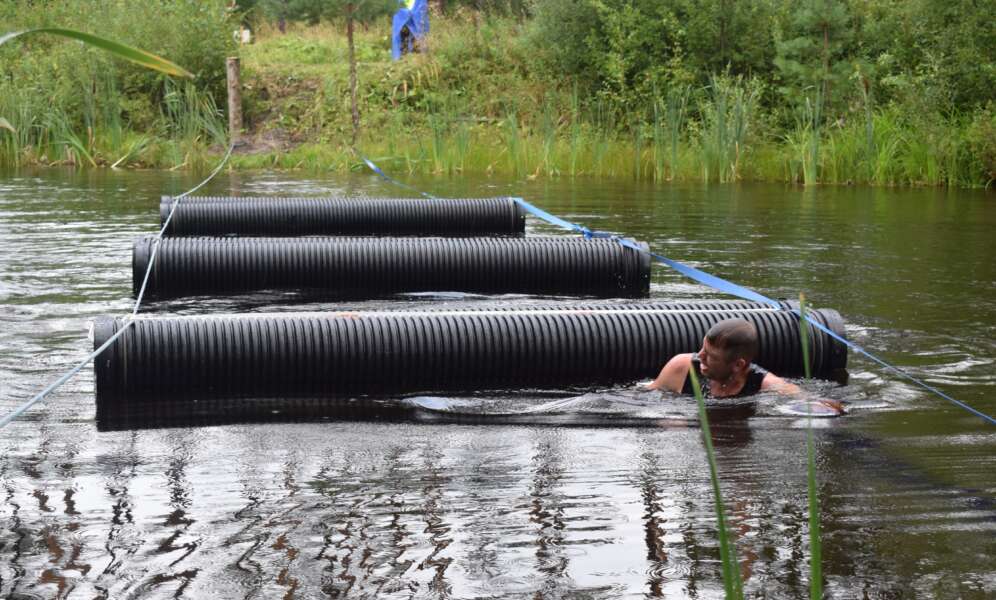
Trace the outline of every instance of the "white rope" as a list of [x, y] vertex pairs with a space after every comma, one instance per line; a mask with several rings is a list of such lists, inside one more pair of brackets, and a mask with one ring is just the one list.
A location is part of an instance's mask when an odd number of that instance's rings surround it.
[[132, 312], [132, 317], [137, 315], [142, 300], [144, 296], [161, 240], [174, 215], [175, 211], [181, 200], [199, 189], [216, 176], [228, 161], [235, 146], [231, 145], [222, 160], [212, 173], [202, 182], [190, 190], [174, 198], [170, 210], [160, 230], [153, 241], [149, 262]]
[[20, 405], [7, 415], [0, 419], [0, 430], [61, 386], [93, 360], [107, 348], [133, 324], [133, 320], [137, 315], [153, 265], [159, 243], [172, 218], [179, 201], [201, 188], [210, 181], [220, 172], [231, 156], [234, 146], [230, 146], [223, 159], [209, 176], [199, 184], [190, 190], [174, 198], [173, 204], [167, 218], [155, 239], [148, 266], [133, 310], [130, 316], [126, 318], [121, 328], [104, 343], [92, 352], [86, 358], [29, 400]]

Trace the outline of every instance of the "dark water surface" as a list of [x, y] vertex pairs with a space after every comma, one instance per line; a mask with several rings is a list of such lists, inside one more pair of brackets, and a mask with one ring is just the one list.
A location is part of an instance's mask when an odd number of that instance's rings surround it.
[[[0, 597], [134, 598], [495, 597], [552, 598], [719, 597], [722, 591], [717, 537], [702, 442], [688, 401], [618, 388], [587, 393], [456, 400], [457, 405], [520, 411], [516, 418], [440, 422], [430, 413], [389, 423], [343, 419], [97, 431], [91, 369], [85, 370], [43, 404], [0, 433]], [[656, 250], [779, 298], [806, 292], [815, 306], [836, 308], [846, 317], [849, 337], [989, 415], [996, 413], [996, 199], [983, 192], [763, 186], [654, 186], [624, 181], [517, 182], [464, 178], [415, 182], [441, 196], [519, 195], [593, 228], [621, 231], [649, 242]], [[851, 416], [818, 422], [816, 435], [824, 537], [824, 574], [830, 595], [843, 598], [996, 597], [996, 428], [851, 355], [849, 387], [806, 384], [855, 405]], [[7, 413], [89, 353], [88, 320], [131, 310], [131, 238], [157, 229], [159, 195], [183, 191], [195, 183], [189, 175], [46, 171], [0, 175], [0, 412]], [[715, 432], [720, 472], [750, 596], [808, 597], [804, 421], [781, 413], [778, 399], [767, 398], [749, 421], [729, 423]], [[399, 194], [372, 177], [324, 179], [275, 174], [222, 176], [204, 191], [219, 194]], [[318, 310], [341, 305], [293, 303], [276, 296], [249, 303], [216, 297], [153, 305], [147, 310], [189, 314], [243, 310]], [[662, 268], [654, 268], [654, 299], [690, 299], [716, 295]], [[349, 304], [353, 308], [435, 304], [508, 303], [509, 299], [430, 297]], [[532, 221], [531, 232], [555, 233]]]

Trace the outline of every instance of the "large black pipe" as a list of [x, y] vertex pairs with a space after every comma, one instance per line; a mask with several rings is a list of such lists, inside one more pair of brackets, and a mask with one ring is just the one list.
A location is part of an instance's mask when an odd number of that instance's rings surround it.
[[[794, 313], [736, 301], [717, 311], [715, 302], [706, 307], [662, 303], [624, 306], [495, 311], [456, 310], [148, 318], [140, 318], [94, 362], [98, 407], [173, 399], [208, 398], [300, 398], [398, 395], [420, 393], [534, 388], [559, 389], [618, 384], [655, 376], [663, 364], [675, 354], [697, 350], [707, 329], [724, 318], [740, 316], [756, 324], [760, 337], [760, 353], [755, 362], [783, 376], [803, 374], [798, 318]], [[811, 368], [815, 377], [837, 378], [846, 366], [847, 347], [809, 326]], [[834, 310], [814, 310], [809, 317], [843, 336], [843, 321]], [[100, 346], [125, 323], [107, 318], [95, 323], [94, 346]]]
[[[649, 293], [650, 265], [649, 255], [625, 247], [612, 240], [587, 240], [580, 238], [556, 237], [516, 239], [502, 238], [162, 238], [146, 290], [149, 297], [177, 297], [195, 295], [242, 293], [263, 290], [291, 290], [338, 297], [371, 297], [410, 292], [454, 291], [476, 293], [516, 293], [610, 297], [644, 297]], [[133, 252], [133, 292], [137, 294], [146, 273], [154, 238], [145, 236], [135, 241]]]
[[[450, 199], [369, 198], [270, 198], [236, 197], [187, 197], [178, 202], [165, 234], [171, 236], [307, 236], [359, 235], [404, 236], [522, 236], [525, 226], [525, 212], [512, 198]], [[165, 224], [175, 200], [170, 197], [163, 197], [160, 204], [161, 225]]]

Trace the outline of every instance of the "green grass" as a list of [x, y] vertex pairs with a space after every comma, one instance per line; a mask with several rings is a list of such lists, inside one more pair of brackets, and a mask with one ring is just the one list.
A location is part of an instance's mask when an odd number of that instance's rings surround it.
[[[508, 177], [622, 177], [660, 181], [779, 181], [815, 184], [936, 185], [983, 186], [992, 179], [996, 157], [993, 141], [996, 121], [991, 110], [968, 115], [920, 115], [892, 106], [878, 106], [865, 96], [851, 114], [827, 123], [815, 109], [785, 127], [786, 107], [762, 108], [758, 81], [718, 76], [704, 89], [673, 82], [656, 90], [644, 105], [623, 110], [610, 96], [581, 94], [575, 81], [547, 81], [537, 75], [524, 32], [529, 25], [515, 18], [475, 17], [463, 12], [433, 20], [432, 52], [392, 62], [383, 26], [357, 31], [362, 126], [359, 147], [410, 173], [452, 175], [470, 172]], [[16, 53], [0, 47], [0, 59], [13, 67], [0, 84], [0, 113], [16, 131], [0, 128], [0, 164], [40, 164], [201, 169], [223, 152], [223, 56], [234, 51], [221, 0], [160, 11], [138, 4], [96, 15], [97, 0], [69, 0], [29, 11], [0, 7], [0, 16], [17, 28], [60, 23], [118, 36], [125, 42], [155, 40], [153, 51], [197, 72], [196, 89], [135, 73], [139, 68], [61, 43], [40, 40], [41, 52]], [[341, 23], [291, 26], [286, 35], [261, 27], [253, 44], [236, 49], [243, 61], [244, 109], [251, 140], [284, 140], [280, 148], [266, 142], [232, 162], [235, 168], [276, 168], [342, 172], [351, 168], [346, 51]], [[206, 10], [191, 27], [192, 10]]]
[[[214, 105], [213, 97], [224, 85], [224, 57], [233, 47], [223, 3], [114, 3], [113, 8], [98, 0], [66, 0], [55, 3], [8, 2], [0, 4], [0, 22], [5, 30], [28, 30], [55, 26], [75, 29], [153, 52], [196, 73], [196, 88], [179, 86], [161, 74], [118, 58], [123, 52], [130, 61], [157, 63], [146, 55], [89, 37], [85, 39], [96, 47], [50, 35], [29, 35], [0, 46], [0, 61], [5, 67], [4, 77], [0, 79], [0, 116], [9, 120], [14, 131], [0, 130], [0, 165], [65, 164], [83, 168], [141, 166], [200, 168], [226, 126], [216, 108], [208, 119], [204, 111]], [[192, 121], [183, 121], [189, 117], [194, 99], [198, 105]], [[172, 89], [178, 87], [183, 98], [174, 100]]]

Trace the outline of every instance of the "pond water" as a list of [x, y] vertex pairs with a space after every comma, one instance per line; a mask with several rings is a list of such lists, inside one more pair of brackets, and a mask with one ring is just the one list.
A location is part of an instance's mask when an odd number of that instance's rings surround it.
[[[574, 396], [456, 399], [456, 404], [525, 409], [516, 419], [469, 418], [464, 424], [420, 418], [383, 422], [348, 419], [160, 427], [97, 431], [92, 370], [87, 369], [1, 434], [0, 441], [0, 597], [136, 598], [489, 597], [721, 597], [722, 591], [716, 526], [701, 435], [693, 420], [690, 401], [620, 388]], [[996, 411], [996, 197], [986, 192], [852, 188], [806, 189], [773, 185], [654, 185], [623, 180], [518, 181], [464, 177], [410, 182], [441, 196], [517, 195], [589, 227], [628, 233], [662, 253], [776, 297], [794, 298], [804, 290], [813, 305], [841, 311], [850, 339], [990, 415]], [[805, 384], [853, 404], [848, 417], [815, 422], [826, 586], [833, 598], [990, 598], [996, 595], [996, 428], [851, 354], [851, 385]], [[131, 239], [157, 229], [159, 195], [184, 191], [197, 182], [187, 174], [47, 171], [0, 174], [0, 412], [6, 414], [88, 354], [87, 322], [96, 316], [125, 314], [131, 306]], [[736, 536], [747, 593], [753, 596], [800, 597], [808, 594], [805, 421], [779, 412], [779, 399], [762, 399], [757, 417], [725, 424], [714, 432], [722, 485]], [[221, 175], [203, 193], [243, 195], [404, 195], [376, 178], [359, 174], [346, 178], [280, 174]], [[655, 267], [651, 295], [655, 300], [721, 297], [661, 267]], [[247, 310], [243, 301], [212, 298], [148, 305], [146, 312], [193, 314]], [[349, 304], [349, 308], [499, 302], [503, 299], [425, 297]], [[273, 296], [248, 310], [320, 310], [343, 305], [290, 303]], [[532, 220], [529, 233], [561, 233]], [[633, 417], [623, 421], [599, 418], [606, 411]]]

